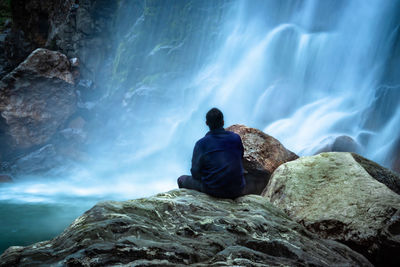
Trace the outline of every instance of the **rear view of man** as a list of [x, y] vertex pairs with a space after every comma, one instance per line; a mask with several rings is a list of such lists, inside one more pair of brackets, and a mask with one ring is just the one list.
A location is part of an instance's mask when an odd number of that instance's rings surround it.
[[245, 183], [243, 172], [242, 160], [244, 150], [240, 136], [232, 132], [223, 130], [224, 121], [222, 112], [216, 108], [212, 108], [206, 115], [206, 123], [210, 130], [203, 138], [196, 142], [193, 153], [191, 172], [192, 176], [184, 175], [178, 178], [178, 184], [179, 188], [184, 188], [197, 190], [216, 197], [225, 198], [236, 198], [242, 194]]

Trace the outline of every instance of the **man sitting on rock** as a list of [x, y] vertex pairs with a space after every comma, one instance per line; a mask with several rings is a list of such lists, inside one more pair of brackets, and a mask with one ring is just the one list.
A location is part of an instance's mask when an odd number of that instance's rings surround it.
[[178, 178], [178, 184], [179, 188], [183, 188], [192, 189], [209, 194], [215, 197], [226, 198], [236, 198], [242, 194], [245, 184], [245, 180], [243, 174], [242, 160], [244, 151], [243, 145], [239, 134], [224, 130], [224, 122], [222, 112], [216, 108], [212, 108], [206, 115], [206, 123], [210, 130], [205, 136], [196, 142], [193, 153], [191, 172], [192, 176], [184, 175]]

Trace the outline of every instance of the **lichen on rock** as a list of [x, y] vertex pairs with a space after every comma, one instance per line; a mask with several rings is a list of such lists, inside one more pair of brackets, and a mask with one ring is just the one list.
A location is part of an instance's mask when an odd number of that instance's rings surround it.
[[373, 164], [365, 159], [350, 153], [331, 152], [309, 157], [303, 157], [297, 160], [283, 164], [273, 174], [267, 187], [262, 195], [278, 207], [286, 211], [288, 215], [296, 221], [301, 223], [308, 229], [320, 235], [321, 237], [343, 242], [366, 256], [375, 264], [387, 266], [400, 264], [400, 257], [396, 251], [400, 251], [400, 233], [398, 229], [400, 224], [400, 196], [393, 191], [386, 185], [380, 182], [389, 181], [400, 178], [391, 175], [390, 179], [381, 176], [385, 174], [393, 174], [377, 164]]

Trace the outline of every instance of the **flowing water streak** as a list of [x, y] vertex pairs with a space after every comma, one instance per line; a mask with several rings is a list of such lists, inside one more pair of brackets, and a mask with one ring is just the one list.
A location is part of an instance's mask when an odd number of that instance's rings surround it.
[[[113, 198], [117, 199], [148, 195], [176, 187], [175, 180], [179, 174], [189, 172], [191, 154], [195, 141], [205, 134], [204, 114], [212, 106], [220, 107], [224, 111], [227, 125], [239, 123], [258, 128], [277, 138], [288, 148], [301, 155], [312, 155], [335, 136], [348, 135], [361, 144], [363, 155], [390, 167], [398, 140], [400, 120], [400, 112], [398, 107], [400, 87], [385, 78], [387, 64], [398, 36], [399, 27], [396, 23], [399, 2], [371, 0], [335, 1], [288, 1], [253, 1], [237, 0], [227, 2], [222, 15], [216, 44], [206, 50], [202, 45], [195, 47], [187, 47], [181, 52], [185, 56], [194, 55], [197, 61], [185, 72], [149, 86], [142, 83], [130, 83], [129, 64], [141, 59], [130, 55], [135, 55], [144, 47], [149, 47], [148, 57], [142, 63], [150, 78], [165, 62], [165, 55], [159, 51], [166, 48], [170, 54], [183, 49], [181, 41], [173, 47], [150, 43], [165, 26], [160, 22], [160, 29], [152, 29], [150, 42], [135, 46], [147, 33], [140, 35], [140, 28], [146, 19], [142, 15], [126, 17], [115, 26], [125, 32], [115, 34], [113, 41], [116, 45], [115, 62], [123, 62], [122, 66], [115, 64], [115, 75], [111, 82], [111, 88], [119, 88], [125, 93], [124, 108], [106, 117], [110, 125], [106, 130], [119, 133], [116, 139], [99, 138], [106, 146], [105, 153], [101, 153], [97, 162], [73, 174], [70, 179], [62, 179], [60, 183], [45, 183], [39, 187], [26, 182], [12, 186], [15, 190], [37, 199], [56, 199], [62, 195]], [[206, 37], [203, 30], [201, 36], [196, 36], [194, 44], [205, 44]], [[13, 198], [10, 190], [2, 198]], [[168, 73], [169, 69], [162, 69], [161, 74]], [[400, 67], [397, 59], [393, 66]], [[56, 191], [52, 187], [66, 189]], [[122, 1], [129, 6], [130, 1]]]
[[[379, 129], [370, 129], [363, 124], [371, 114], [381, 112], [375, 108], [378, 89], [384, 81], [385, 64], [391, 55], [393, 44], [393, 34], [398, 33], [396, 29], [391, 29], [391, 21], [395, 19], [397, 5], [388, 1], [308, 1], [299, 8], [293, 9], [278, 19], [266, 22], [264, 18], [272, 17], [278, 6], [285, 10], [290, 10], [294, 1], [269, 1], [264, 11], [253, 15], [252, 19], [243, 15], [246, 9], [252, 10], [259, 1], [237, 1], [240, 11], [225, 44], [218, 50], [220, 54], [199, 76], [195, 86], [201, 91], [204, 87], [208, 93], [207, 101], [222, 108], [232, 121], [244, 123], [259, 128], [281, 140], [287, 147], [302, 155], [312, 154], [319, 149], [326, 138], [343, 135], [349, 136], [361, 144], [364, 155], [389, 167], [394, 143], [399, 136], [400, 117], [398, 112], [389, 113], [390, 120]], [[200, 102], [198, 110], [204, 113], [204, 102]], [[370, 136], [368, 143], [362, 138], [366, 133]]]
[[[116, 45], [113, 74], [109, 88], [121, 90], [125, 96], [122, 103], [125, 109], [108, 110], [104, 119], [108, 124], [105, 132], [117, 132], [117, 138], [99, 137], [106, 153], [95, 153], [99, 158], [96, 163], [73, 173], [69, 179], [50, 177], [40, 181], [17, 183], [0, 187], [1, 216], [8, 219], [0, 224], [0, 242], [0, 250], [9, 245], [25, 244], [54, 236], [76, 217], [99, 200], [110, 199], [118, 200], [143, 196], [175, 188], [177, 175], [189, 172], [191, 154], [195, 141], [205, 134], [204, 114], [211, 106], [217, 106], [224, 111], [227, 125], [239, 123], [258, 128], [276, 137], [288, 148], [301, 155], [310, 155], [322, 147], [329, 138], [341, 135], [350, 136], [360, 143], [363, 155], [389, 167], [398, 147], [400, 127], [400, 78], [393, 74], [400, 66], [396, 44], [399, 40], [400, 1], [366, 0], [236, 0], [223, 2], [219, 32], [214, 32], [206, 11], [203, 16], [201, 36], [196, 36], [190, 46], [184, 46], [185, 37], [173, 46], [150, 42], [169, 26], [161, 19], [157, 28], [143, 31], [146, 18], [137, 7], [141, 1], [120, 0], [126, 14], [117, 21], [115, 36], [109, 36]], [[182, 73], [170, 73], [169, 62], [165, 62], [166, 56], [177, 52], [195, 60], [184, 66]], [[132, 82], [131, 65], [147, 70], [146, 80], [140, 83]], [[217, 10], [219, 1], [208, 0], [209, 10]], [[216, 43], [207, 48], [207, 34], [213, 34]], [[144, 59], [138, 56], [148, 46], [150, 50]], [[145, 83], [164, 76], [168, 77], [150, 85]], [[104, 99], [111, 99], [110, 108], [116, 103], [109, 94]], [[170, 19], [168, 12], [163, 12], [163, 18]], [[138, 67], [133, 62], [142, 62]], [[41, 234], [36, 237], [37, 228]], [[160, 70], [160, 66], [168, 67]]]

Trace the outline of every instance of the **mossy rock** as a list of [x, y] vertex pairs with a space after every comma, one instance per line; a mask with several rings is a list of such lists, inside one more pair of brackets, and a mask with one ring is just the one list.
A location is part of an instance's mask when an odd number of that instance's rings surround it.
[[277, 168], [273, 174], [263, 194], [272, 203], [286, 212], [291, 218], [305, 226], [322, 237], [342, 242], [366, 256], [375, 264], [382, 266], [400, 266], [400, 237], [400, 196], [395, 191], [400, 179], [392, 172], [356, 154], [340, 152], [331, 152], [309, 157], [303, 157], [291, 162], [286, 163]]

